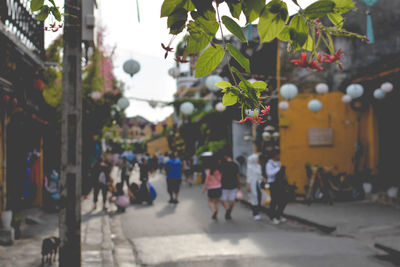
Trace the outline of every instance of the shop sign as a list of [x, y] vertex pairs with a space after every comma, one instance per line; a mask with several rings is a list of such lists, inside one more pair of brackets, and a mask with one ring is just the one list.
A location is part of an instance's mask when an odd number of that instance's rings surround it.
[[308, 131], [308, 138], [309, 146], [333, 146], [333, 129], [331, 128], [309, 128]]

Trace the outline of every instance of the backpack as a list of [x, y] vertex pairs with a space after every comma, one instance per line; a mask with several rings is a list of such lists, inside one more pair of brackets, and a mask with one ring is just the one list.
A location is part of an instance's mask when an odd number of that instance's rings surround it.
[[99, 182], [99, 183], [106, 184], [106, 179], [107, 181], [105, 173], [103, 172], [105, 171], [102, 171], [99, 176], [98, 178]]

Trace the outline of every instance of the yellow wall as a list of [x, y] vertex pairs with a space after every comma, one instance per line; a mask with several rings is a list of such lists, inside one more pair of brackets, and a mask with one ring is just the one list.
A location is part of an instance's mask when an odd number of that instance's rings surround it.
[[[360, 137], [366, 152], [360, 164], [361, 168], [366, 167], [373, 169], [377, 166], [378, 155], [376, 127], [376, 123], [371, 106], [368, 111], [360, 113], [352, 110], [349, 104], [346, 104], [341, 101], [343, 94], [339, 92], [335, 92], [323, 95], [301, 94], [291, 101], [289, 109], [284, 111], [280, 110], [280, 128], [281, 160], [283, 165], [287, 166], [287, 173], [289, 184], [296, 184], [299, 193], [304, 193], [304, 185], [308, 184], [305, 168], [307, 161], [313, 165], [320, 165], [329, 166], [340, 172], [344, 172], [353, 173], [354, 167], [352, 160], [354, 156], [354, 149], [357, 142], [358, 116], [360, 116]], [[308, 128], [333, 128], [333, 146], [315, 147], [308, 146]], [[315, 98], [319, 99], [323, 104], [322, 109], [316, 113], [311, 112], [307, 106], [309, 101]]]
[[164, 155], [165, 152], [169, 152], [169, 149], [167, 137], [164, 136], [147, 143], [147, 151], [150, 155], [154, 155], [157, 151], [161, 151]]

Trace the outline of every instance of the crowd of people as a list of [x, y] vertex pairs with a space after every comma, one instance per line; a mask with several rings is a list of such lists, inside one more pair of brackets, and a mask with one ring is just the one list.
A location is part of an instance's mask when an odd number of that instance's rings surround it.
[[[106, 157], [102, 158], [93, 165], [91, 174], [95, 177], [93, 185], [93, 200], [95, 209], [98, 201], [98, 194], [102, 192], [103, 209], [107, 209], [107, 201], [116, 205], [118, 212], [123, 212], [131, 203], [145, 203], [152, 205], [156, 195], [156, 191], [149, 179], [152, 174], [156, 172], [165, 173], [166, 179], [166, 188], [169, 195], [169, 203], [178, 205], [180, 188], [183, 181], [191, 186], [200, 173], [203, 192], [207, 192], [208, 204], [211, 210], [213, 220], [217, 220], [220, 202], [225, 211], [224, 216], [226, 220], [232, 219], [232, 213], [236, 200], [244, 198], [240, 180], [241, 176], [239, 165], [234, 161], [229, 153], [218, 155], [203, 159], [200, 166], [197, 156], [180, 159], [176, 153], [158, 153], [158, 155], [139, 154], [129, 158], [123, 154], [110, 160]], [[252, 207], [254, 220], [261, 220], [260, 212], [262, 204], [262, 193], [265, 188], [269, 188], [271, 197], [269, 217], [274, 224], [284, 222], [283, 212], [287, 202], [285, 168], [281, 164], [279, 151], [275, 151], [270, 159], [263, 164], [260, 154], [254, 153], [247, 158], [247, 170], [246, 174], [247, 190]], [[140, 184], [129, 181], [135, 166], [138, 170]], [[119, 181], [114, 181], [111, 176], [112, 165], [118, 166]], [[109, 191], [112, 197], [107, 198]], [[126, 184], [127, 192], [123, 191]]]

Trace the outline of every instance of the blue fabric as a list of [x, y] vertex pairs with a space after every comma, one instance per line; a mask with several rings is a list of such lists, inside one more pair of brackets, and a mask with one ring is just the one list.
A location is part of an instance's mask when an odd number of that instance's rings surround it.
[[372, 18], [370, 14], [367, 14], [367, 25], [366, 29], [367, 33], [366, 32], [367, 38], [370, 40], [366, 43], [370, 44], [373, 44], [375, 42], [373, 30]]
[[155, 189], [153, 185], [149, 182], [148, 181], [149, 191], [150, 195], [153, 200], [155, 200], [157, 196], [157, 194]]
[[178, 159], [171, 159], [167, 161], [166, 165], [167, 173], [167, 178], [181, 178], [181, 172], [182, 164], [180, 160]]

